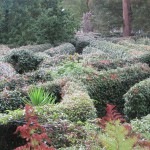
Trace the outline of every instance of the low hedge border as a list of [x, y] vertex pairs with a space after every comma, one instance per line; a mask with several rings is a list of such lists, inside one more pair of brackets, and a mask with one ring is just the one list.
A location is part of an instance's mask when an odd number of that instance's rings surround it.
[[90, 75], [85, 78], [83, 78], [81, 79], [86, 86], [90, 96], [92, 99], [97, 100], [95, 103], [98, 113], [99, 116], [103, 116], [105, 112], [106, 104], [108, 103], [112, 104], [117, 105], [117, 106], [121, 112], [122, 112], [124, 105], [123, 95], [136, 83], [137, 83], [142, 80], [148, 78], [150, 74], [150, 69], [148, 65], [146, 64], [137, 64], [127, 67], [114, 69], [107, 71], [102, 71], [96, 74]]
[[125, 101], [124, 110], [125, 116], [126, 114], [129, 119], [139, 118], [146, 115], [150, 114], [150, 78], [147, 79], [142, 81], [136, 84], [132, 87], [129, 90], [123, 97]]

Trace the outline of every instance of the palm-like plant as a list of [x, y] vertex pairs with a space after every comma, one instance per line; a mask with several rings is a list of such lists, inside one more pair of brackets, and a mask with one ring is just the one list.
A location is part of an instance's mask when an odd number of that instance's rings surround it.
[[36, 87], [32, 88], [28, 93], [28, 97], [29, 95], [30, 100], [24, 99], [23, 101], [28, 104], [30, 105], [37, 106], [48, 104], [54, 104], [56, 99], [56, 97], [52, 94], [47, 93], [49, 92], [44, 92], [46, 91], [42, 88], [37, 88]]

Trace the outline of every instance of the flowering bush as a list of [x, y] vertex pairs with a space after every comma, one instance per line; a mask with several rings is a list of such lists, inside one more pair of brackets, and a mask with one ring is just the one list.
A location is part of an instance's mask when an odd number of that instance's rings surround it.
[[123, 97], [125, 101], [124, 113], [126, 114], [129, 119], [139, 118], [143, 116], [145, 116], [149, 114], [150, 114], [150, 99], [149, 101], [150, 97], [150, 78], [147, 79], [142, 81], [136, 84], [132, 87], [129, 90]]

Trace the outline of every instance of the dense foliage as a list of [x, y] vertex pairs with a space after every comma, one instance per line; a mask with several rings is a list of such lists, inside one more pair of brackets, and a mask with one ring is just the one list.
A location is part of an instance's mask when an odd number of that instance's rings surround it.
[[38, 65], [42, 62], [43, 59], [42, 58], [35, 55], [33, 55], [35, 54], [31, 52], [26, 50], [22, 50], [18, 51], [14, 50], [15, 51], [11, 51], [11, 53], [6, 56], [5, 57], [5, 61], [13, 65], [16, 71], [21, 74], [21, 73], [28, 72], [28, 71], [37, 69]]
[[118, 109], [122, 111], [124, 104], [123, 96], [134, 84], [139, 82], [139, 81], [148, 77], [149, 77], [150, 73], [149, 67], [147, 65], [141, 64], [136, 64], [129, 67], [119, 68], [112, 70], [114, 69], [112, 69], [108, 71], [102, 71], [98, 74], [89, 75], [86, 79], [84, 78], [83, 77], [83, 82], [86, 84], [89, 94], [93, 99], [97, 100], [95, 103], [95, 105], [98, 111], [99, 116], [103, 116], [104, 114], [104, 109], [107, 103], [111, 103], [112, 104], [117, 105]]
[[124, 111], [127, 116], [131, 119], [135, 118], [135, 117], [139, 118], [143, 116], [148, 115], [150, 112], [150, 99], [149, 101], [150, 95], [150, 80], [149, 78], [147, 79], [142, 81], [136, 84], [124, 95], [125, 105]]
[[61, 0], [49, 0], [45, 1], [39, 0], [26, 1], [18, 0], [8, 0], [4, 1], [1, 1], [0, 10], [0, 43], [14, 44], [19, 45], [27, 44], [40, 43], [52, 43], [52, 44], [63, 41], [68, 40], [73, 34], [76, 26], [73, 18], [69, 12], [63, 9], [60, 5]]

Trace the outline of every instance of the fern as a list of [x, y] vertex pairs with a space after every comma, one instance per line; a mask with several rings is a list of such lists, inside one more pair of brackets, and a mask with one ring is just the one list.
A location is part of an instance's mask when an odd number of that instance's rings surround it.
[[98, 119], [98, 126], [99, 124], [100, 128], [105, 129], [106, 124], [107, 122], [119, 120], [121, 123], [125, 122], [125, 120], [121, 114], [117, 112], [116, 108], [115, 110], [116, 106], [114, 105], [107, 104], [106, 112], [106, 116], [105, 116], [100, 119]]
[[105, 127], [105, 131], [104, 133], [99, 135], [99, 139], [102, 145], [108, 150], [132, 150], [133, 147], [137, 141], [137, 137], [136, 136], [130, 137], [128, 136], [129, 132], [129, 130], [127, 128], [120, 124], [120, 120], [115, 120], [117, 121], [111, 121], [107, 122]]

